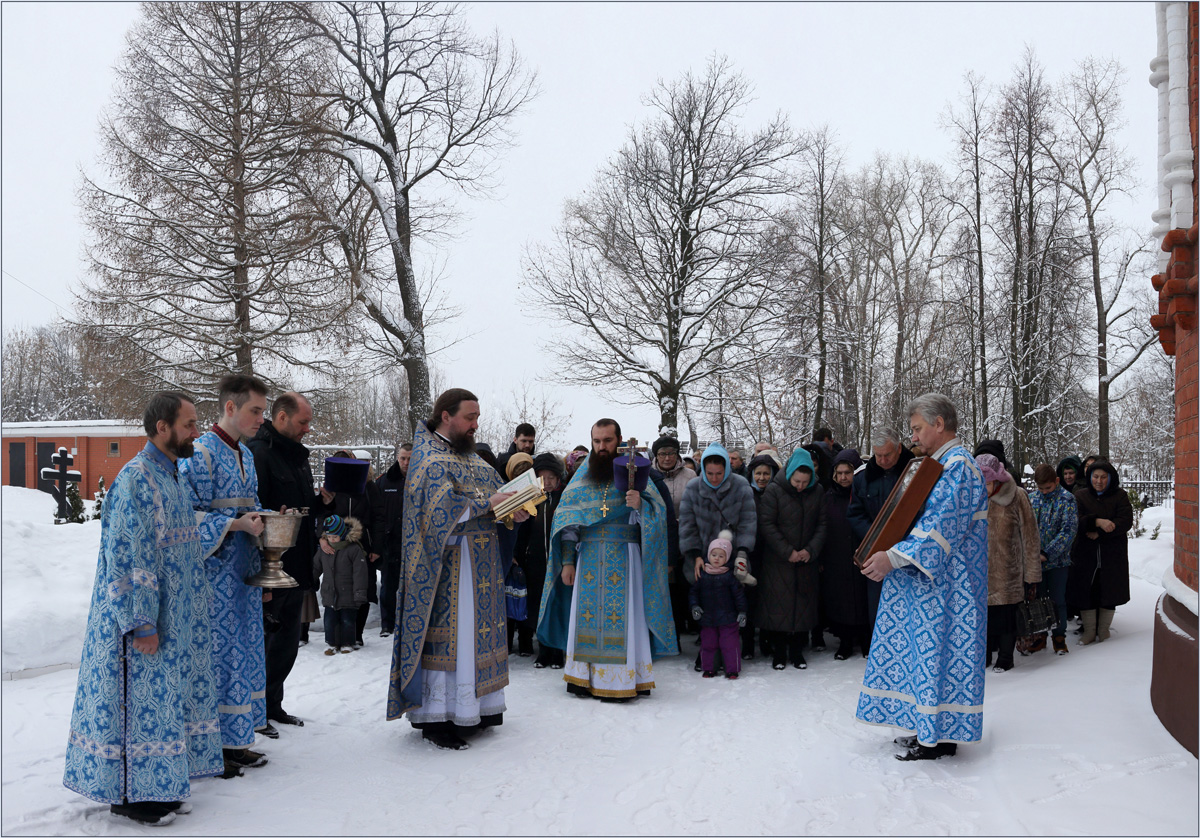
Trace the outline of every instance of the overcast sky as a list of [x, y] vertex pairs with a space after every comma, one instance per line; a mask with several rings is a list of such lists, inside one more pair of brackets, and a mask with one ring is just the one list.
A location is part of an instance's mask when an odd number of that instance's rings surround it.
[[[462, 340], [437, 358], [449, 385], [470, 387], [488, 404], [506, 399], [518, 380], [552, 373], [554, 325], [524, 301], [519, 290], [521, 250], [529, 243], [548, 240], [566, 199], [578, 195], [646, 113], [639, 100], [658, 81], [701, 69], [712, 54], [723, 53], [754, 83], [757, 99], [746, 117], [750, 128], [782, 110], [799, 129], [829, 123], [845, 146], [852, 168], [879, 151], [945, 161], [951, 144], [939, 127], [939, 116], [962, 89], [962, 76], [970, 69], [1002, 85], [1027, 44], [1034, 48], [1053, 81], [1086, 56], [1115, 57], [1126, 67], [1125, 105], [1129, 124], [1122, 140], [1137, 161], [1138, 190], [1121, 213], [1148, 231], [1155, 202], [1156, 94], [1147, 81], [1156, 43], [1153, 3], [615, 4], [483, 3], [463, 6], [477, 31], [500, 30], [538, 73], [541, 94], [515, 123], [519, 144], [500, 161], [501, 186], [491, 199], [460, 204], [464, 219], [445, 255], [445, 285], [465, 307], [465, 317], [435, 337]], [[82, 272], [82, 236], [75, 198], [79, 169], [95, 169], [97, 119], [109, 100], [115, 64], [139, 7], [128, 3], [5, 3], [0, 8], [2, 36], [2, 304], [2, 328], [43, 324], [71, 305], [70, 289]], [[653, 440], [658, 423], [655, 409], [617, 406], [600, 391], [553, 387], [572, 415], [568, 442], [586, 442], [589, 425], [599, 415], [614, 415], [630, 435]], [[493, 347], [513, 328], [552, 344], [522, 368], [499, 368]]]

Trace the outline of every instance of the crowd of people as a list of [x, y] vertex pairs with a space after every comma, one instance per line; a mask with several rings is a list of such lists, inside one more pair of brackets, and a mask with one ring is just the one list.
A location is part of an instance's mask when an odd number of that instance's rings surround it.
[[[157, 393], [145, 411], [148, 444], [114, 482], [104, 508], [101, 550], [67, 752], [65, 785], [142, 824], [161, 825], [188, 811], [189, 780], [212, 775], [232, 779], [269, 761], [251, 745], [304, 722], [284, 709], [284, 686], [311, 621], [323, 616], [327, 655], [348, 654], [362, 645], [370, 602], [380, 603], [380, 636], [393, 646], [387, 718], [405, 717], [439, 748], [465, 749], [469, 733], [502, 724], [509, 655], [535, 656], [535, 669], [561, 670], [568, 694], [628, 702], [655, 689], [654, 661], [698, 645], [694, 668], [705, 677], [739, 678], [745, 661], [766, 657], [774, 670], [806, 669], [830, 632], [838, 641], [832, 659], [868, 658], [857, 718], [904, 729], [898, 759], [937, 759], [982, 736], [983, 670], [1011, 671], [1016, 651], [1030, 655], [1046, 647], [1046, 634], [1021, 635], [1020, 604], [1047, 595], [1054, 605], [1053, 652], [1066, 655], [1070, 617], [1080, 617], [1079, 644], [1109, 639], [1115, 610], [1129, 600], [1127, 536], [1134, 518], [1114, 465], [1099, 457], [1070, 457], [1034, 468], [1035, 490], [1024, 492], [999, 440], [981, 440], [970, 454], [958, 438], [955, 406], [935, 393], [913, 401], [907, 440], [890, 428], [875, 433], [867, 461], [823, 428], [791, 452], [760, 441], [750, 453], [713, 444], [687, 458], [674, 436], [661, 436], [644, 453], [627, 446], [616, 420], [598, 419], [589, 442], [564, 455], [537, 450], [536, 428], [521, 422], [500, 457], [474, 438], [481, 406], [468, 390], [448, 390], [385, 471], [351, 492], [315, 486], [304, 437], [313, 419], [311, 403], [297, 392], [279, 394], [267, 411], [267, 386], [251, 376], [229, 375], [219, 383], [219, 420], [201, 436], [195, 406], [184, 393]], [[932, 457], [943, 469], [906, 537], [855, 559], [913, 457]], [[296, 544], [281, 557], [295, 588], [262, 589], [246, 582], [259, 569], [264, 510], [305, 514]], [[496, 515], [508, 497], [502, 486], [532, 470], [546, 495], [535, 510]], [[525, 618], [508, 618], [505, 591], [511, 569], [520, 568], [527, 588]]]

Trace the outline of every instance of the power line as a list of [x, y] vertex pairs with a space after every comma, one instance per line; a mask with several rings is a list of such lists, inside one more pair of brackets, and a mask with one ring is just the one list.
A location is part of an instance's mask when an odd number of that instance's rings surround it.
[[63, 308], [59, 303], [42, 293], [14, 275], [6, 269], [2, 271], [7, 276], [49, 302], [57, 308], [64, 314], [69, 316], [70, 312]]

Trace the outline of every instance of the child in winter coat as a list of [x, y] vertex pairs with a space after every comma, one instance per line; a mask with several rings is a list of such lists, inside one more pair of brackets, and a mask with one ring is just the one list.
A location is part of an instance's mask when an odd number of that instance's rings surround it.
[[701, 661], [704, 678], [715, 677], [715, 651], [720, 648], [725, 663], [727, 679], [737, 679], [740, 669], [740, 644], [739, 629], [746, 624], [747, 601], [742, 584], [731, 570], [729, 562], [733, 549], [731, 531], [724, 530], [709, 544], [707, 561], [703, 565], [691, 589], [689, 598], [693, 617], [700, 625]]
[[360, 543], [363, 531], [362, 524], [355, 518], [332, 515], [325, 518], [318, 548], [313, 559], [314, 581], [320, 581], [320, 596], [324, 609], [324, 622], [327, 647], [325, 655], [353, 652], [356, 636], [356, 619], [358, 607], [368, 601], [369, 572], [366, 555]]

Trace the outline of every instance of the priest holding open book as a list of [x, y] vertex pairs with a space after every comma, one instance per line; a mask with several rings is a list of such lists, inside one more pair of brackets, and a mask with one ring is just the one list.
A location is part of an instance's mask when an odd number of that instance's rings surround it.
[[[405, 714], [425, 739], [442, 748], [460, 750], [468, 747], [463, 735], [503, 723], [504, 689], [508, 682], [508, 656], [504, 580], [516, 535], [511, 528], [497, 523], [497, 509], [512, 497], [501, 489], [499, 474], [476, 453], [474, 436], [480, 412], [477, 396], [456, 387], [437, 397], [430, 420], [417, 425], [405, 487], [402, 527], [402, 598], [398, 607], [386, 718], [393, 720]], [[508, 512], [516, 523], [528, 518], [524, 508]]]
[[634, 444], [629, 446], [623, 458], [617, 456], [621, 440], [620, 427], [613, 419], [601, 419], [592, 426], [592, 453], [565, 489], [553, 520], [547, 576], [538, 638], [546, 647], [566, 649], [564, 676], [569, 693], [625, 702], [654, 688], [653, 659], [678, 653], [667, 587], [666, 505], [661, 495], [649, 480], [650, 462], [637, 456]]

